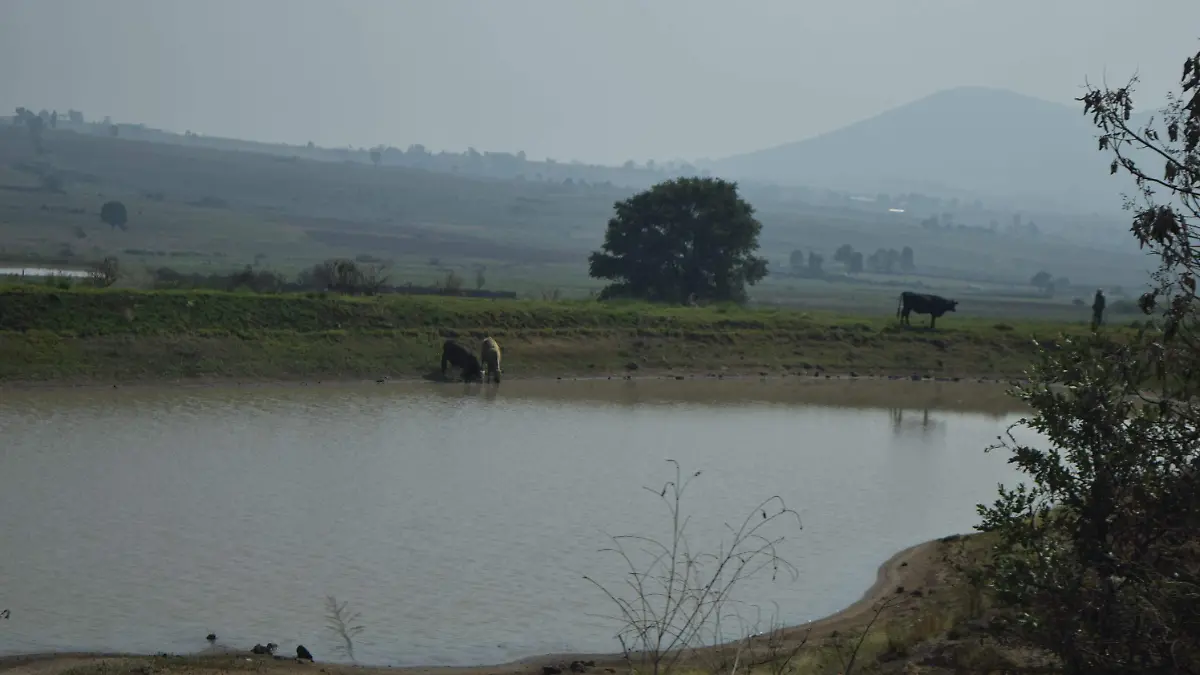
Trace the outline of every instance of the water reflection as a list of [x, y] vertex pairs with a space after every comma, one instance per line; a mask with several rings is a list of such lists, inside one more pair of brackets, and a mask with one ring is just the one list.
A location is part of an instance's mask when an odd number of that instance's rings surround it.
[[[938, 434], [945, 434], [945, 422], [932, 418], [928, 408], [922, 410], [914, 416], [917, 411], [892, 408], [889, 412], [892, 428], [892, 433], [897, 436], [909, 434], [914, 434], [926, 439]], [[904, 419], [907, 411], [908, 419]]]

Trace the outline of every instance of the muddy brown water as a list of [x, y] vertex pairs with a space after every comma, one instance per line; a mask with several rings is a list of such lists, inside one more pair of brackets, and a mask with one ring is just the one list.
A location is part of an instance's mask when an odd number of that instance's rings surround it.
[[[701, 474], [688, 488], [684, 504], [694, 548], [714, 551], [725, 523], [739, 521], [764, 498], [777, 494], [802, 515], [803, 531], [788, 530], [780, 552], [799, 568], [798, 579], [755, 577], [737, 586], [734, 610], [750, 624], [774, 614], [792, 624], [820, 618], [852, 603], [872, 584], [878, 565], [901, 548], [938, 536], [972, 531], [975, 503], [993, 499], [997, 483], [1017, 480], [1002, 454], [983, 452], [1023, 411], [998, 385], [938, 381], [694, 380], [509, 381], [497, 386], [418, 383], [378, 385], [12, 390], [0, 391], [0, 608], [11, 612], [0, 628], [0, 653], [76, 650], [192, 652], [206, 648], [205, 634], [217, 632], [220, 645], [243, 648], [258, 642], [303, 643], [321, 658], [339, 659], [324, 617], [324, 598], [332, 594], [362, 615], [355, 653], [363, 664], [462, 665], [502, 662], [548, 652], [614, 652], [612, 608], [585, 575], [615, 588], [623, 581], [623, 562], [601, 550], [611, 534], [667, 535], [670, 523], [655, 491], [672, 476], [668, 457]], [[744, 629], [731, 620], [724, 627], [727, 639]]]

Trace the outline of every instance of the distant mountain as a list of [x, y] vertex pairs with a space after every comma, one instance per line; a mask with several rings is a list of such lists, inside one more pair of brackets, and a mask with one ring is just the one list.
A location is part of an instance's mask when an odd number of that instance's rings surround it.
[[939, 92], [884, 112], [876, 116], [806, 140], [718, 160], [711, 165], [713, 172], [733, 178], [873, 193], [923, 192], [933, 194], [1032, 201], [1061, 208], [1099, 210], [1120, 206], [1120, 193], [1134, 187], [1128, 177], [1109, 177], [1107, 154], [1097, 151], [1096, 132], [1080, 106], [1070, 107], [1003, 90], [979, 87], [962, 87]]

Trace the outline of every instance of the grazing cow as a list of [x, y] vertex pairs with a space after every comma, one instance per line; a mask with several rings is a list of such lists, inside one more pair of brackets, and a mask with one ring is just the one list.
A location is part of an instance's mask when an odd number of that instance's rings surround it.
[[909, 319], [910, 313], [927, 314], [931, 316], [930, 329], [933, 329], [937, 318], [948, 312], [955, 312], [958, 301], [944, 298], [940, 296], [929, 294], [923, 294], [905, 291], [900, 295], [897, 315], [903, 324], [910, 325]]
[[491, 378], [498, 384], [501, 378], [501, 350], [497, 342], [491, 337], [487, 337], [482, 341], [480, 359], [485, 369], [484, 382]]
[[441, 359], [441, 372], [445, 378], [448, 366], [452, 365], [460, 369], [463, 381], [483, 381], [483, 372], [478, 359], [473, 353], [454, 341], [449, 339], [444, 342]]

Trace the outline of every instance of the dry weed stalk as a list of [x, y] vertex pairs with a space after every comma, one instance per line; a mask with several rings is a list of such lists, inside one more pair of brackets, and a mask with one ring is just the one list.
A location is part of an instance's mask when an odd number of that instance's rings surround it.
[[[808, 644], [811, 630], [800, 633], [785, 626], [779, 618], [779, 605], [773, 602], [775, 609], [764, 631], [761, 607], [756, 607], [758, 618], [752, 625], [744, 626], [740, 633], [744, 637], [732, 643], [724, 643], [722, 639], [716, 637], [711, 644], [720, 646], [699, 652], [705, 662], [706, 672], [735, 674], [738, 668], [774, 675], [788, 675], [796, 672], [795, 659]], [[729, 659], [731, 649], [733, 659]], [[719, 629], [715, 634], [720, 635]]]
[[[670, 673], [684, 657], [702, 646], [716, 646], [723, 643], [720, 626], [726, 606], [731, 604], [731, 593], [738, 583], [770, 568], [773, 580], [781, 570], [796, 579], [799, 571], [779, 555], [777, 548], [785, 536], [767, 536], [773, 527], [794, 521], [798, 530], [801, 526], [798, 513], [787, 507], [780, 496], [771, 497], [754, 508], [737, 527], [725, 525], [732, 539], [711, 553], [694, 553], [690, 547], [686, 529], [691, 519], [682, 513], [682, 500], [690, 482], [702, 474], [699, 470], [684, 480], [679, 462], [668, 460], [675, 468], [675, 478], [658, 489], [644, 488], [659, 497], [669, 512], [671, 523], [669, 539], [664, 543], [648, 536], [628, 535], [611, 537], [614, 546], [601, 551], [618, 554], [628, 568], [626, 590], [632, 592], [632, 598], [623, 597], [590, 577], [584, 577], [604, 593], [617, 609], [617, 615], [605, 617], [619, 622], [621, 628], [616, 635], [630, 671], [650, 675]], [[728, 646], [735, 651], [731, 672], [737, 672], [748, 637]], [[627, 546], [637, 547], [650, 561], [639, 567]]]
[[339, 603], [334, 596], [330, 595], [326, 597], [326, 618], [328, 628], [340, 638], [343, 644], [335, 648], [338, 651], [345, 653], [351, 660], [356, 662], [354, 651], [353, 638], [363, 631], [364, 627], [356, 623], [361, 617], [360, 613], [347, 611], [347, 602]]
[[755, 665], [765, 665], [769, 675], [787, 675], [795, 670], [793, 663], [797, 655], [807, 644], [812, 630], [806, 631], [799, 640], [789, 640], [788, 631], [779, 618], [779, 608], [777, 603], [773, 603], [775, 608], [768, 631], [762, 636], [764, 653], [761, 659], [757, 661]]
[[[871, 618], [858, 636], [853, 647], [848, 653], [844, 653], [843, 647], [847, 642], [840, 643], [834, 647], [842, 668], [840, 675], [851, 675], [864, 643], [867, 637], [883, 613], [899, 601], [901, 597], [900, 595], [892, 595], [876, 603], [874, 607], [874, 612]], [[851, 637], [847, 636], [849, 641]]]

